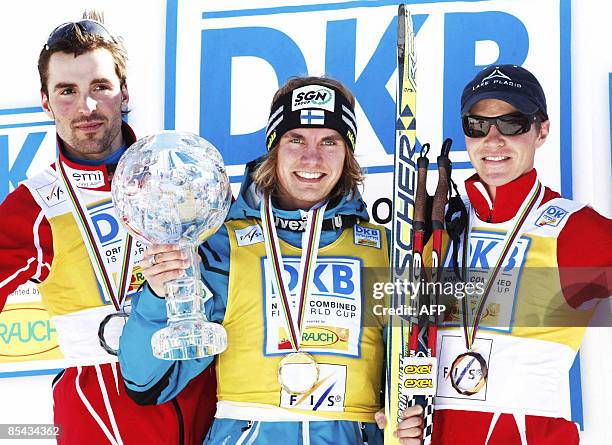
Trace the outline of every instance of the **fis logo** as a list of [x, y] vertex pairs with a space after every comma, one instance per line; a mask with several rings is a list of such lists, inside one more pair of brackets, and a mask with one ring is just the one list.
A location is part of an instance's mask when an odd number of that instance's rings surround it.
[[370, 247], [381, 248], [380, 229], [373, 229], [357, 225], [354, 225], [354, 244], [361, 245]]
[[535, 225], [539, 227], [546, 226], [550, 226], [557, 227], [563, 219], [568, 213], [567, 211], [557, 206], [549, 206], [540, 216], [536, 222]]
[[344, 411], [344, 406], [346, 387], [346, 367], [342, 365], [319, 364], [320, 374], [318, 382], [308, 391], [303, 394], [290, 394], [282, 390], [281, 397], [281, 407], [288, 408], [294, 408], [313, 411], [331, 411], [340, 412]]
[[63, 196], [64, 192], [56, 183], [49, 191], [49, 192], [45, 198], [47, 202], [51, 202], [54, 200], [59, 200], [61, 196]]
[[65, 201], [66, 200], [65, 193], [63, 189], [56, 179], [56, 181], [36, 189], [37, 192], [44, 202], [48, 207], [52, 207]]
[[253, 225], [242, 229], [235, 230], [236, 239], [239, 246], [245, 246], [263, 242], [263, 235], [261, 227], [258, 225]]
[[333, 90], [319, 85], [308, 85], [294, 90], [292, 94], [292, 111], [308, 108], [317, 108], [327, 110], [333, 112], [335, 105], [335, 94]]

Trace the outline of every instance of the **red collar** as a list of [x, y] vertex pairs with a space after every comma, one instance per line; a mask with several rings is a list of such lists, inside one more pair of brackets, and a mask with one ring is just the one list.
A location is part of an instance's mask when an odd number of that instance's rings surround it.
[[508, 183], [496, 188], [496, 198], [491, 207], [489, 203], [490, 198], [486, 189], [476, 173], [465, 181], [466, 190], [471, 204], [480, 220], [492, 223], [499, 223], [507, 221], [513, 218], [530, 191], [537, 177], [537, 171], [533, 169], [518, 178]]
[[[56, 134], [59, 159], [65, 166], [69, 167], [67, 174], [71, 176], [71, 179], [76, 186], [81, 188], [104, 191], [110, 191], [110, 183], [108, 166], [104, 164], [95, 166], [80, 164], [72, 161], [65, 156], [64, 150], [64, 141]], [[123, 137], [128, 147], [136, 140], [134, 132], [128, 124], [123, 121], [122, 126]], [[113, 164], [113, 172], [115, 167]]]

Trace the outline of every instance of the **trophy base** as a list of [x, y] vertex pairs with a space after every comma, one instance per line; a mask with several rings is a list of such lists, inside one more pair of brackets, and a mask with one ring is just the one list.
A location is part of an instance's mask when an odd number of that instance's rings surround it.
[[221, 353], [227, 348], [227, 335], [225, 329], [220, 324], [197, 320], [185, 320], [170, 324], [165, 328], [158, 331], [152, 336], [151, 343], [154, 357], [165, 360], [184, 360], [193, 359], [211, 356]]

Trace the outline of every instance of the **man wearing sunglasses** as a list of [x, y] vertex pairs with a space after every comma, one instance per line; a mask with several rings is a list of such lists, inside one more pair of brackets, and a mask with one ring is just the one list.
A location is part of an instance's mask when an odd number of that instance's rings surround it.
[[[550, 123], [547, 113], [544, 93], [537, 79], [525, 69], [511, 65], [492, 67], [483, 71], [465, 87], [461, 101], [462, 125], [466, 139], [466, 146], [471, 162], [477, 173], [467, 184], [469, 196], [477, 200], [483, 199], [495, 201], [497, 188], [510, 183], [528, 173], [529, 183], [535, 180], [534, 160], [535, 152], [546, 140], [549, 133]], [[479, 183], [486, 189], [487, 193], [478, 197], [469, 192]], [[504, 206], [506, 213], [514, 206]], [[494, 207], [490, 205], [491, 213]], [[485, 219], [490, 219], [488, 214]]]
[[[51, 33], [39, 56], [38, 66], [41, 82], [41, 98], [43, 110], [56, 124], [58, 156], [57, 161], [42, 172], [27, 180], [8, 196], [0, 207], [0, 250], [0, 310], [11, 292], [28, 280], [35, 282], [57, 331], [59, 345], [68, 365], [53, 381], [54, 421], [61, 429], [58, 444], [201, 444], [212, 417], [215, 401], [215, 380], [212, 372], [203, 373], [189, 384], [194, 386], [167, 403], [156, 405], [155, 397], [147, 399], [145, 387], [136, 402], [130, 398], [122, 380], [115, 351], [109, 345], [117, 345], [125, 318], [116, 318], [109, 322], [113, 314], [129, 312], [129, 299], [142, 281], [140, 268], [137, 263], [144, 249], [137, 243], [132, 243], [117, 220], [112, 207], [110, 182], [119, 157], [135, 139], [133, 131], [121, 118], [127, 111], [129, 97], [126, 78], [126, 51], [120, 40], [109, 33], [97, 15], [79, 21], [62, 24]], [[123, 285], [116, 283], [119, 276], [127, 277]]]
[[[465, 260], [467, 281], [489, 280], [495, 285], [460, 300], [451, 297], [449, 310], [438, 332], [439, 371], [432, 443], [436, 445], [528, 445], [579, 444], [578, 426], [571, 421], [569, 372], [596, 304], [612, 294], [610, 275], [612, 264], [612, 222], [584, 204], [561, 198], [558, 193], [540, 184], [534, 165], [535, 151], [546, 142], [550, 127], [544, 91], [535, 76], [524, 68], [513, 65], [497, 65], [486, 68], [466, 85], [461, 98], [461, 116], [468, 154], [477, 173], [466, 181], [468, 230], [457, 245], [459, 265]], [[402, 431], [403, 445], [420, 445], [421, 427]], [[420, 423], [420, 416], [412, 416], [412, 425]]]

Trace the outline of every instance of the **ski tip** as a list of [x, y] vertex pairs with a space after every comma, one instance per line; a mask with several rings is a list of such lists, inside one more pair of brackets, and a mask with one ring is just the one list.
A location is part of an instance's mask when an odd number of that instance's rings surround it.
[[400, 3], [398, 10], [398, 22], [397, 43], [398, 47], [404, 48], [405, 44], [406, 20], [405, 9], [405, 5]]

